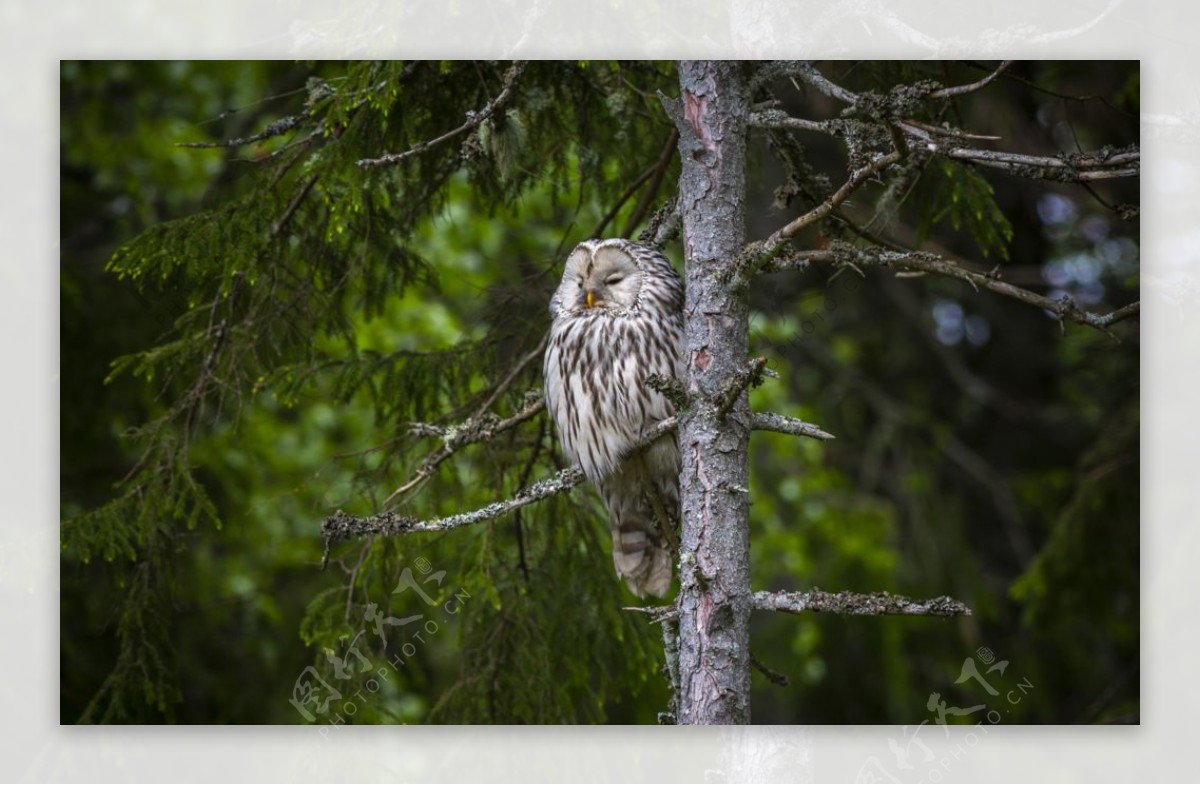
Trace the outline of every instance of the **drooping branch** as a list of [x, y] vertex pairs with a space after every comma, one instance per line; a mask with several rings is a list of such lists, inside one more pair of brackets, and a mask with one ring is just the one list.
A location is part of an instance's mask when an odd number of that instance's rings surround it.
[[468, 113], [466, 121], [459, 126], [433, 139], [425, 141], [402, 153], [387, 154], [376, 158], [357, 160], [357, 166], [368, 168], [384, 165], [398, 164], [413, 156], [421, 154], [464, 133], [475, 129], [499, 110], [510, 100], [514, 92], [515, 83], [526, 67], [526, 61], [515, 61], [505, 74], [503, 88], [499, 94], [478, 111]]
[[849, 615], [915, 615], [949, 617], [971, 615], [971, 610], [963, 603], [947, 596], [942, 596], [926, 600], [917, 600], [884, 592], [865, 594], [845, 591], [834, 593], [813, 589], [806, 592], [772, 592], [760, 591], [753, 593], [754, 611], [775, 611], [794, 614], [809, 612], [819, 612]]

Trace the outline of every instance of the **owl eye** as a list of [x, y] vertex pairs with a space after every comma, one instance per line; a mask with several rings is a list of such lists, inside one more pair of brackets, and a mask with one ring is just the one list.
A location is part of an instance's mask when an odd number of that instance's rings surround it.
[[614, 285], [620, 283], [624, 278], [623, 274], [616, 273], [607, 277], [604, 281], [606, 285]]

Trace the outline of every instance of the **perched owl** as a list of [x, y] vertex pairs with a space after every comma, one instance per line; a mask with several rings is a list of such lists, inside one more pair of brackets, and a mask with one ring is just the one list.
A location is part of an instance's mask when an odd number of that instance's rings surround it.
[[553, 320], [544, 363], [545, 401], [567, 459], [579, 463], [587, 478], [597, 486], [609, 512], [615, 569], [637, 596], [665, 596], [670, 589], [678, 520], [680, 456], [676, 434], [667, 434], [637, 454], [625, 455], [647, 429], [675, 412], [669, 400], [646, 384], [650, 375], [683, 379], [682, 344], [683, 283], [669, 261], [655, 250], [621, 239], [582, 242], [568, 255], [562, 280], [549, 305]]

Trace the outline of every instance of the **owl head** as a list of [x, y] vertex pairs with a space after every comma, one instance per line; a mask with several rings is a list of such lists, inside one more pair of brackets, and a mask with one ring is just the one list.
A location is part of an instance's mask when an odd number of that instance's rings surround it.
[[556, 316], [606, 312], [615, 315], [627, 312], [637, 307], [642, 290], [646, 261], [638, 246], [623, 239], [582, 241], [568, 256], [561, 282], [551, 302], [551, 313]]

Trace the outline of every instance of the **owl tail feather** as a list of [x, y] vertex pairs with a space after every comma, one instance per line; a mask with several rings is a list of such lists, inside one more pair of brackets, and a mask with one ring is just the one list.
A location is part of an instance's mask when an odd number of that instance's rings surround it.
[[[612, 475], [598, 483], [608, 511], [613, 545], [613, 560], [616, 572], [638, 597], [652, 596], [665, 597], [671, 590], [675, 557], [678, 550], [676, 532], [679, 519], [679, 507], [677, 487], [677, 461], [659, 459], [657, 464], [647, 461], [647, 456], [643, 454], [628, 460]], [[656, 481], [655, 477], [666, 477], [664, 481]], [[667, 466], [666, 472], [661, 469], [662, 463]]]
[[617, 522], [613, 521], [612, 535], [613, 541], [613, 559], [616, 572], [625, 580], [631, 591], [639, 597], [651, 596], [664, 597], [670, 591], [673, 572], [673, 548], [642, 528], [618, 528]]

